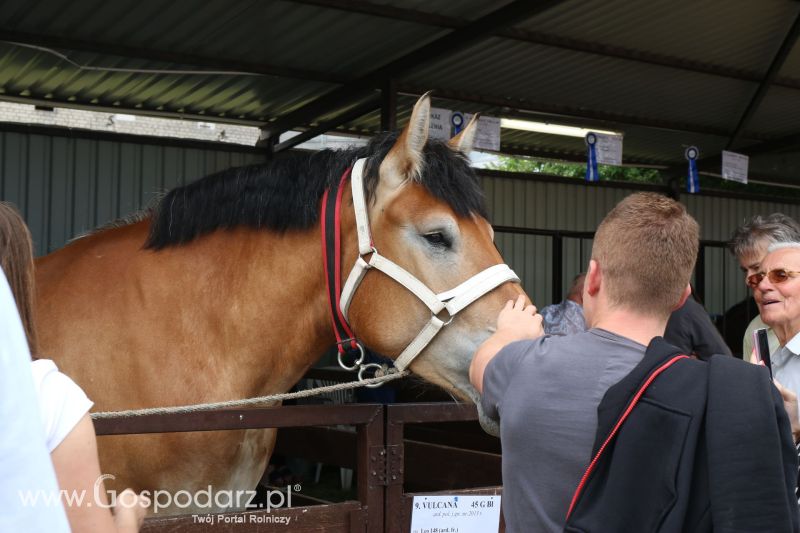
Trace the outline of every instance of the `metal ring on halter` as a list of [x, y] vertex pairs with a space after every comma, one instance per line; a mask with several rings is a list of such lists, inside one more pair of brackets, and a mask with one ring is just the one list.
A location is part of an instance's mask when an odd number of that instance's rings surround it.
[[371, 246], [370, 249], [370, 251], [360, 255], [362, 258], [367, 255], [374, 254], [378, 254], [378, 252], [375, 246]]
[[[377, 373], [383, 369], [383, 365], [375, 363], [370, 363], [365, 365], [362, 365], [358, 373], [359, 381], [363, 381], [366, 379], [363, 375], [364, 371], [370, 368], [375, 368], [376, 374], [374, 377], [378, 377]], [[364, 386], [371, 388], [377, 388], [383, 385], [383, 382], [377, 382], [379, 383], [365, 384]]]
[[[451, 317], [447, 321], [443, 323], [441, 327], [444, 327], [448, 325], [454, 320], [455, 316], [455, 314], [453, 314], [449, 316]], [[435, 315], [431, 315], [433, 316], [437, 318], [439, 318]], [[449, 311], [448, 312], [449, 314]]]
[[346, 370], [351, 371], [356, 371], [362, 364], [364, 360], [365, 356], [365, 351], [363, 347], [360, 342], [355, 342], [360, 354], [358, 358], [352, 366], [348, 366], [343, 362], [342, 357], [342, 352], [338, 352], [337, 357], [338, 362], [341, 367]]

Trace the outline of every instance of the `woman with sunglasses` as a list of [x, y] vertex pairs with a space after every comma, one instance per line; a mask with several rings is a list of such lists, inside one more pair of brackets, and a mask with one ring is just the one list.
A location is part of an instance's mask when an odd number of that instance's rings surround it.
[[[767, 215], [755, 215], [735, 230], [729, 243], [729, 249], [738, 262], [746, 278], [761, 271], [761, 263], [767, 253], [769, 246], [776, 243], [800, 242], [800, 224], [790, 217], [781, 213], [774, 213]], [[747, 299], [741, 303], [737, 314], [728, 315], [734, 308], [729, 309], [726, 313], [726, 339], [732, 348], [737, 348], [740, 342], [742, 347], [741, 356], [749, 361], [753, 350], [753, 331], [766, 327], [757, 311], [754, 316]], [[774, 352], [779, 346], [778, 340], [770, 328], [767, 329], [770, 352]], [[753, 290], [752, 304], [760, 306], [760, 291]], [[743, 337], [737, 338], [742, 329], [746, 329]]]
[[795, 243], [777, 243], [770, 246], [767, 254], [761, 263], [761, 270], [747, 277], [747, 285], [761, 293], [761, 318], [765, 324], [772, 328], [778, 339], [780, 347], [771, 354], [772, 370], [776, 385], [782, 394], [792, 425], [792, 431], [796, 442], [800, 441], [800, 419], [798, 412], [797, 396], [800, 391], [800, 242]]

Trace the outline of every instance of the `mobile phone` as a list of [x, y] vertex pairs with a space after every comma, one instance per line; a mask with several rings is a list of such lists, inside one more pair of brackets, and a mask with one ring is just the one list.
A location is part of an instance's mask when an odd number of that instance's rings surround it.
[[759, 361], [763, 361], [764, 364], [770, 372], [770, 377], [772, 378], [771, 358], [770, 357], [767, 330], [764, 328], [758, 328], [753, 333], [753, 344], [755, 348], [757, 357]]

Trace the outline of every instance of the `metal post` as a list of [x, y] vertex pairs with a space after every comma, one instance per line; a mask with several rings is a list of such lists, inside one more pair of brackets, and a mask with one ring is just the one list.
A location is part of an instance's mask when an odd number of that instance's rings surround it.
[[397, 129], [397, 84], [395, 80], [389, 78], [383, 85], [381, 89], [381, 131], [393, 131]]
[[560, 302], [563, 296], [563, 290], [562, 286], [563, 282], [563, 238], [561, 234], [557, 232], [553, 235], [552, 258], [552, 265], [553, 269], [552, 276], [552, 303], [556, 303]]
[[380, 454], [384, 449], [384, 406], [378, 405], [372, 418], [367, 424], [358, 427], [357, 487], [359, 500], [367, 509], [367, 523], [369, 531], [380, 531], [384, 522], [385, 485], [381, 482], [385, 471], [385, 463], [380, 460], [384, 458]]
[[705, 303], [705, 244], [701, 244], [699, 248], [695, 269], [695, 282], [694, 291], [698, 298]]

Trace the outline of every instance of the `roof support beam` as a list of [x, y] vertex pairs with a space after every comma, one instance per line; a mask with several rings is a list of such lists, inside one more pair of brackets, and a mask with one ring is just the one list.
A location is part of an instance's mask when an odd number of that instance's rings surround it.
[[[215, 70], [233, 70], [280, 77], [332, 83], [345, 83], [350, 80], [337, 74], [222, 58], [210, 57], [132, 47], [115, 44], [80, 40], [50, 35], [0, 30], [0, 40], [54, 48], [110, 54], [120, 57], [143, 59], [204, 67]], [[606, 45], [538, 32], [510, 28], [496, 32], [498, 36], [547, 46], [634, 61], [752, 82], [760, 82], [761, 78], [757, 73], [718, 65], [702, 63], [638, 50]], [[295, 3], [364, 14], [443, 28], [458, 29], [470, 24], [467, 20], [414, 10], [355, 0], [287, 0]], [[800, 80], [789, 78], [776, 78], [772, 85], [796, 89], [800, 89]]]
[[746, 154], [751, 155], [765, 154], [775, 152], [792, 150], [796, 151], [800, 151], [800, 133], [794, 133], [780, 138], [754, 145], [738, 150], [739, 151]]
[[[581, 52], [604, 57], [610, 57], [682, 70], [757, 83], [761, 81], [760, 73], [720, 65], [712, 64], [622, 47], [587, 41], [540, 32], [513, 28], [508, 28], [496, 32], [495, 36], [557, 48]], [[468, 21], [464, 19], [416, 10], [376, 4], [363, 0], [286, 0], [296, 3], [379, 17], [393, 20], [397, 20], [443, 28], [458, 29], [467, 25]], [[796, 89], [800, 89], [800, 80], [787, 78], [781, 79], [776, 78], [774, 85]]]
[[[737, 148], [737, 152], [752, 157], [762, 154], [767, 154], [784, 150], [800, 149], [800, 133], [795, 133], [775, 140], [753, 144], [746, 147]], [[703, 157], [697, 161], [699, 172], [712, 172], [718, 175], [722, 162], [722, 154], [719, 153]], [[688, 162], [672, 165], [666, 168], [662, 173], [668, 178], [681, 174], [685, 175], [688, 171]], [[768, 180], [777, 183], [786, 183], [788, 182], [779, 178], [771, 178]], [[791, 180], [787, 181], [797, 183], [796, 180]]]
[[[380, 108], [381, 102], [381, 97], [376, 95], [368, 99], [362, 103], [348, 110], [334, 118], [282, 142], [278, 143], [271, 147], [272, 153], [277, 153], [294, 147], [317, 136], [325, 133], [350, 122], [364, 115]], [[264, 141], [259, 141], [256, 146], [263, 146], [272, 138], [268, 138]]]
[[726, 148], [730, 150], [737, 142], [745, 129], [749, 124], [753, 116], [759, 107], [778, 74], [788, 56], [794, 47], [800, 33], [800, 13], [792, 25], [770, 65], [767, 72], [742, 115], [727, 144]]
[[[594, 126], [616, 127], [637, 126], [673, 131], [724, 137], [728, 136], [728, 130], [702, 125], [636, 116], [549, 103], [533, 102], [515, 99], [466, 93], [446, 88], [431, 88], [434, 97], [463, 102], [470, 102], [490, 106], [496, 106], [503, 116], [532, 120], [550, 120], [553, 116], [581, 120], [581, 126], [586, 126], [587, 120], [603, 123]], [[425, 93], [420, 87], [401, 84], [398, 89], [401, 94], [418, 95]]]
[[397, 129], [397, 84], [395, 80], [387, 80], [381, 89], [381, 131], [393, 131]]
[[347, 104], [363, 96], [373, 88], [381, 85], [385, 80], [395, 78], [411, 71], [421, 65], [441, 58], [470, 46], [505, 27], [535, 15], [563, 2], [565, 0], [545, 0], [534, 2], [527, 0], [516, 0], [485, 16], [428, 44], [328, 93], [266, 126], [274, 136], [298, 126], [307, 124], [324, 113]]

